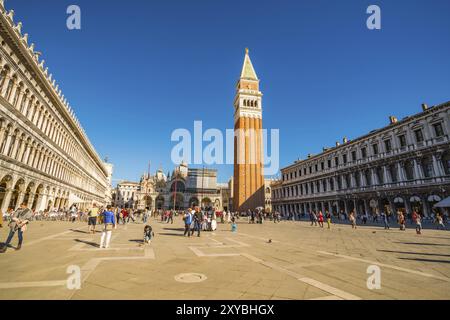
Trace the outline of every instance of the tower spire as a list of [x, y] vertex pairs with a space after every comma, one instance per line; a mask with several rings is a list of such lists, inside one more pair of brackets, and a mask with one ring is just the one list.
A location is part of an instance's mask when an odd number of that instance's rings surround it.
[[250, 58], [249, 54], [249, 50], [247, 47], [245, 50], [245, 56], [240, 78], [243, 79], [254, 80], [258, 80], [258, 78], [255, 71]]

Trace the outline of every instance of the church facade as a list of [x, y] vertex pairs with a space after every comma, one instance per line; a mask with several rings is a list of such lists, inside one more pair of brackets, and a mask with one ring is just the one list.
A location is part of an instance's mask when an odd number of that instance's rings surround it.
[[113, 198], [113, 204], [118, 207], [131, 208], [141, 210], [148, 208], [151, 210], [160, 209], [185, 209], [197, 206], [210, 207], [220, 211], [229, 209], [228, 205], [229, 201], [226, 185], [217, 183], [217, 171], [212, 169], [200, 168], [188, 168], [187, 163], [182, 163], [171, 172], [166, 175], [160, 168], [153, 176], [147, 173], [143, 174], [139, 182], [131, 182], [127, 181], [119, 183], [114, 191]]

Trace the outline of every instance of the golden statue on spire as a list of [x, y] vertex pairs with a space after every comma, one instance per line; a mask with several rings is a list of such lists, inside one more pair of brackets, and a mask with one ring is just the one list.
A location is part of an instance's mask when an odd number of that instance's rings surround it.
[[249, 53], [249, 49], [247, 48], [245, 48], [246, 55], [250, 54]]

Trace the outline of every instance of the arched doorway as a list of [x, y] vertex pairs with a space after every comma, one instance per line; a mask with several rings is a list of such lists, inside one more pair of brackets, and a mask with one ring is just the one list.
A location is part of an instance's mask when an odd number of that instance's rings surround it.
[[184, 209], [184, 198], [182, 194], [178, 193], [174, 194], [170, 197], [170, 202], [169, 207], [176, 210]]
[[37, 210], [38, 200], [41, 198], [43, 194], [44, 189], [43, 185], [39, 185], [36, 190], [33, 202], [31, 205], [31, 209], [33, 210]]
[[429, 214], [432, 213], [436, 214], [436, 209], [434, 209], [434, 205], [443, 199], [440, 196], [432, 194], [427, 197], [427, 202], [428, 210], [427, 210]]
[[25, 196], [24, 194], [23, 202], [27, 203], [29, 205], [30, 198], [32, 194], [32, 190], [34, 187], [34, 183], [32, 182], [30, 182], [27, 187], [25, 191]]
[[411, 207], [411, 212], [415, 212], [422, 215], [423, 213], [423, 205], [422, 201], [420, 197], [416, 195], [413, 196], [409, 199]]
[[211, 207], [212, 202], [210, 198], [206, 197], [202, 199], [202, 203], [201, 203], [203, 208], [207, 208]]
[[6, 203], [4, 205], [4, 201], [8, 201], [8, 206], [9, 204], [9, 200], [4, 198], [6, 198], [8, 188], [10, 188], [12, 183], [12, 177], [9, 175], [6, 176], [1, 179], [0, 184], [0, 209], [2, 208], [5, 210], [7, 210]]
[[20, 201], [19, 197], [21, 192], [23, 192], [25, 182], [23, 179], [19, 179], [16, 183], [13, 189], [11, 199], [10, 201], [9, 208], [15, 209], [21, 204], [17, 203]]
[[151, 197], [152, 196], [146, 195], [144, 198], [144, 202], [145, 208], [149, 208], [150, 209], [152, 208], [153, 200]]
[[191, 197], [189, 201], [189, 207], [192, 208], [198, 206], [199, 206], [199, 199], [196, 197]]
[[155, 201], [156, 208], [158, 209], [162, 209], [164, 208], [164, 204], [165, 200], [163, 196], [158, 196]]
[[397, 212], [398, 211], [402, 211], [400, 212], [406, 213], [405, 202], [403, 198], [398, 196], [394, 198], [394, 206], [396, 211], [394, 214], [398, 213]]

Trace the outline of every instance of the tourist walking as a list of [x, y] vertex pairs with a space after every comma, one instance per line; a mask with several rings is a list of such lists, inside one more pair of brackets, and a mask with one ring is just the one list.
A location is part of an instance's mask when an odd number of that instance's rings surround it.
[[21, 204], [20, 208], [15, 211], [10, 217], [10, 224], [9, 222], [10, 231], [6, 241], [0, 249], [0, 253], [4, 253], [7, 249], [11, 242], [16, 232], [18, 233], [18, 244], [15, 250], [20, 250], [22, 246], [23, 242], [23, 233], [27, 230], [27, 226], [32, 217], [32, 211], [27, 208], [27, 203], [25, 202]]
[[404, 212], [398, 211], [398, 221], [400, 228], [400, 230], [405, 231], [406, 231], [406, 224], [405, 217], [403, 213]]
[[203, 219], [203, 215], [199, 207], [195, 207], [195, 212], [193, 216], [194, 227], [191, 232], [192, 236], [196, 230], [197, 232], [197, 237], [200, 237]]
[[356, 219], [353, 211], [351, 211], [349, 218], [350, 221], [352, 226], [352, 229], [356, 229], [357, 227], [356, 223]]
[[320, 227], [323, 228], [323, 225], [324, 219], [322, 211], [319, 211], [318, 218], [318, 222]]
[[328, 211], [326, 211], [326, 216], [328, 229], [331, 229], [331, 213]]
[[111, 205], [107, 205], [107, 210], [102, 213], [104, 223], [104, 227], [102, 233], [100, 243], [100, 248], [109, 248], [112, 234], [112, 230], [117, 227], [116, 226], [115, 216], [114, 214], [111, 210]]
[[314, 223], [315, 226], [317, 226], [317, 219], [318, 221], [317, 216], [315, 212], [316, 211], [311, 211], [312, 219], [311, 227]]
[[172, 209], [170, 212], [169, 210], [167, 221], [167, 225], [170, 221], [172, 225], [173, 224], [173, 220], [174, 212]]
[[89, 232], [95, 234], [95, 229], [96, 227], [99, 210], [99, 209], [95, 203], [94, 202], [92, 209], [89, 211], [88, 216], [88, 226]]
[[389, 230], [390, 229], [389, 220], [388, 214], [384, 213], [383, 214], [382, 219], [383, 217], [384, 228], [385, 230]]
[[414, 211], [412, 215], [412, 220], [416, 225], [416, 232], [417, 234], [421, 234], [422, 227], [421, 220], [421, 215], [419, 214]]
[[445, 230], [446, 229], [444, 224], [442, 214], [437, 213], [436, 217], [437, 227], [439, 229]]
[[186, 212], [183, 218], [185, 226], [184, 235], [185, 237], [186, 235], [189, 237], [191, 236], [190, 229], [191, 229], [192, 219], [192, 215], [191, 208], [189, 208]]

